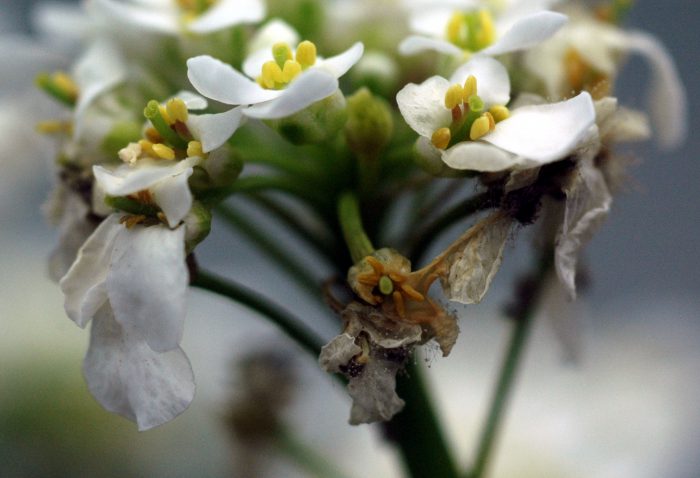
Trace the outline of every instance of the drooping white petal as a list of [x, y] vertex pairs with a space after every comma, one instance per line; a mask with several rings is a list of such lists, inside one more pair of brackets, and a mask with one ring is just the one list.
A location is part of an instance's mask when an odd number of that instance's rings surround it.
[[160, 160], [156, 161], [140, 160], [137, 165], [133, 166], [125, 164], [111, 171], [100, 165], [93, 166], [93, 173], [97, 181], [107, 194], [114, 196], [125, 196], [152, 187], [160, 181], [183, 173], [187, 173], [198, 160], [191, 158], [180, 161], [170, 161]]
[[460, 170], [470, 170], [484, 172], [494, 172], [501, 171], [512, 168], [517, 165], [523, 164], [523, 158], [517, 156], [494, 146], [481, 142], [465, 141], [457, 144], [443, 152], [442, 159], [445, 163], [452, 168]]
[[542, 164], [563, 158], [572, 151], [594, 123], [595, 119], [595, 111], [591, 97], [586, 91], [569, 100], [552, 104], [527, 106], [514, 110], [509, 118], [497, 124], [495, 130], [481, 139], [507, 151]]
[[153, 196], [154, 200], [159, 206], [166, 217], [169, 227], [175, 228], [191, 209], [193, 199], [188, 184], [188, 179], [194, 170], [190, 167], [186, 171], [164, 181], [158, 183], [152, 187]]
[[567, 21], [567, 17], [559, 13], [547, 11], [541, 11], [518, 19], [511, 27], [501, 35], [494, 44], [478, 52], [480, 55], [498, 55], [530, 48], [540, 43], [554, 35]]
[[400, 111], [408, 125], [421, 136], [431, 137], [436, 129], [450, 125], [452, 118], [451, 113], [444, 105], [444, 96], [450, 85], [449, 81], [439, 76], [435, 76], [428, 79], [419, 85], [411, 83], [405, 86], [397, 95], [396, 100]]
[[466, 304], [478, 303], [484, 297], [493, 278], [500, 267], [503, 251], [513, 224], [513, 220], [505, 214], [497, 214], [482, 221], [471, 228], [468, 232], [449, 247], [445, 259], [450, 272], [445, 276], [441, 277], [441, 283], [445, 296], [450, 300]]
[[111, 259], [113, 246], [118, 235], [124, 227], [119, 222], [119, 215], [113, 214], [103, 221], [79, 250], [74, 263], [59, 283], [61, 289], [65, 297], [64, 305], [67, 315], [81, 327], [85, 326], [107, 299], [106, 280]]
[[163, 226], [154, 226], [148, 227], [138, 226], [128, 229], [122, 226], [122, 230], [114, 244], [110, 269], [106, 283], [110, 302], [117, 322], [128, 330], [133, 330], [145, 340], [150, 348], [157, 352], [163, 352], [177, 348], [182, 336], [186, 307], [185, 299], [188, 282], [188, 274], [185, 262], [184, 226], [173, 230]]
[[74, 110], [75, 120], [75, 137], [80, 138], [85, 127], [83, 119], [86, 110], [100, 95], [120, 83], [126, 77], [126, 66], [118, 50], [110, 42], [103, 40], [97, 40], [75, 66], [73, 74], [79, 90], [79, 96]]
[[264, 103], [254, 105], [242, 111], [247, 116], [262, 119], [274, 119], [286, 117], [303, 109], [315, 102], [323, 99], [334, 93], [338, 87], [338, 81], [336, 77], [324, 70], [316, 68], [311, 68], [304, 72], [291, 83], [286, 89], [282, 90], [282, 95], [275, 99]]
[[494, 105], [506, 105], [510, 99], [510, 79], [506, 68], [498, 61], [492, 58], [486, 57], [476, 57], [457, 69], [450, 78], [450, 82], [462, 84], [472, 74], [477, 80], [477, 93], [487, 106]]
[[98, 15], [111, 22], [127, 25], [131, 25], [149, 31], [157, 32], [165, 34], [177, 34], [180, 30], [178, 15], [174, 5], [170, 8], [159, 8], [145, 5], [141, 6], [123, 2], [118, 2], [114, 0], [93, 0], [88, 5], [95, 10]]
[[644, 32], [634, 31], [628, 33], [627, 38], [629, 51], [640, 54], [648, 61], [652, 74], [648, 100], [653, 124], [660, 146], [666, 149], [672, 149], [681, 145], [687, 136], [688, 124], [688, 104], [685, 90], [674, 62], [670, 54], [657, 38]]
[[204, 55], [191, 58], [187, 61], [188, 71], [188, 77], [191, 83], [200, 94], [220, 102], [231, 105], [241, 105], [254, 104], [276, 98], [283, 93], [279, 90], [267, 90], [226, 64], [208, 55]]
[[180, 347], [164, 353], [154, 352], [137, 332], [116, 322], [111, 309], [107, 303], [96, 315], [91, 330], [90, 345], [84, 361], [83, 369], [87, 384], [91, 393], [104, 408], [137, 422], [139, 430], [143, 431], [170, 421], [187, 409], [194, 396], [195, 389], [194, 376], [188, 359]]
[[579, 163], [576, 180], [568, 187], [564, 191], [567, 196], [563, 224], [556, 238], [555, 253], [555, 267], [560, 280], [565, 287], [571, 299], [576, 298], [576, 291], [575, 278], [579, 252], [582, 248], [592, 237], [607, 216], [612, 202], [612, 198], [603, 175], [599, 169], [593, 166], [591, 159]]
[[242, 123], [244, 119], [242, 113], [244, 107], [237, 107], [223, 113], [198, 115], [190, 115], [187, 122], [188, 128], [194, 137], [200, 141], [204, 152], [209, 152], [221, 146], [229, 139]]
[[337, 78], [341, 77], [353, 66], [360, 60], [364, 51], [364, 46], [361, 42], [357, 42], [345, 51], [339, 54], [319, 61], [317, 67], [330, 72]]
[[458, 56], [463, 54], [463, 51], [458, 47], [449, 42], [444, 40], [414, 35], [411, 35], [404, 39], [399, 45], [398, 50], [401, 55], [412, 55], [427, 51], [435, 51], [449, 55]]
[[209, 9], [188, 25], [188, 29], [195, 33], [203, 34], [212, 32], [235, 25], [243, 23], [251, 23], [260, 21], [265, 16], [265, 8], [261, 0], [219, 0]]

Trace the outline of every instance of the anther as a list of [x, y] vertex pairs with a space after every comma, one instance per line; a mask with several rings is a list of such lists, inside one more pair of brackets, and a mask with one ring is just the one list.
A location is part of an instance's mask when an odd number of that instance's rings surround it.
[[465, 103], [468, 102], [471, 97], [477, 95], [477, 80], [475, 76], [471, 75], [465, 80], [463, 91], [463, 100]]
[[450, 86], [445, 94], [444, 103], [446, 108], [451, 110], [463, 102], [464, 90], [462, 86], [458, 84], [453, 84], [455, 85]]
[[178, 98], [171, 98], [166, 104], [166, 108], [168, 115], [173, 122], [177, 122], [186, 123], [188, 116], [188, 112], [187, 107], [184, 101]]
[[471, 127], [469, 136], [471, 140], [476, 140], [484, 136], [489, 133], [491, 129], [490, 120], [486, 115], [482, 115], [474, 121]]
[[401, 287], [404, 293], [412, 299], [421, 302], [425, 300], [425, 299], [424, 295], [419, 292], [414, 288], [408, 284], [402, 284]]
[[187, 156], [190, 157], [204, 157], [204, 152], [203, 152], [201, 143], [198, 141], [191, 141], [188, 143], [187, 150]]
[[160, 158], [168, 160], [172, 160], [175, 159], [175, 153], [173, 149], [161, 143], [153, 144], [152, 149], [155, 154]]
[[496, 123], [497, 123], [506, 119], [510, 116], [510, 112], [508, 108], [502, 105], [492, 106], [489, 110], [489, 112], [493, 117]]
[[432, 136], [431, 139], [432, 144], [437, 148], [443, 150], [447, 148], [450, 142], [451, 138], [451, 133], [448, 127], [443, 127], [435, 131]]
[[303, 69], [305, 69], [315, 64], [316, 60], [317, 53], [315, 44], [307, 40], [302, 42], [297, 46], [296, 55], [296, 61], [299, 62]]
[[283, 82], [287, 83], [291, 82], [294, 78], [300, 74], [302, 70], [302, 66], [298, 61], [292, 60], [287, 60], [284, 64], [282, 71]]
[[397, 314], [402, 318], [405, 318], [405, 305], [403, 297], [399, 291], [394, 291], [392, 295], [393, 300], [396, 307]]
[[274, 61], [269, 61], [264, 63], [262, 67], [262, 78], [264, 86], [268, 89], [274, 89], [277, 84], [283, 83], [283, 76], [282, 71], [279, 65]]

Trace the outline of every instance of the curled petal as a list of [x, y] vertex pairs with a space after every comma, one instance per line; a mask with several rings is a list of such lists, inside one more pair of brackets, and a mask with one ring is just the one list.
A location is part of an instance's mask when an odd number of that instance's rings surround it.
[[397, 95], [396, 100], [400, 111], [408, 125], [420, 135], [430, 138], [436, 129], [450, 124], [452, 120], [451, 112], [444, 107], [444, 96], [450, 84], [446, 79], [439, 76], [433, 76], [419, 85], [411, 83], [405, 86]]
[[118, 235], [124, 227], [119, 224], [119, 215], [113, 214], [103, 221], [79, 250], [75, 261], [59, 284], [65, 298], [64, 306], [67, 314], [79, 327], [84, 327], [107, 300], [106, 282], [109, 265], [111, 261], [112, 249]]
[[427, 51], [435, 51], [449, 55], [458, 56], [462, 55], [463, 51], [458, 47], [444, 40], [425, 37], [415, 35], [411, 35], [403, 40], [399, 45], [398, 49], [401, 55], [412, 55]]
[[452, 168], [462, 170], [470, 170], [484, 172], [496, 172], [533, 163], [494, 146], [480, 142], [465, 141], [459, 143], [445, 151], [442, 155], [442, 161]]
[[123, 165], [111, 171], [100, 165], [93, 166], [93, 173], [97, 181], [107, 194], [114, 196], [125, 196], [154, 186], [159, 182], [183, 173], [187, 173], [198, 160], [194, 158], [188, 158], [181, 161], [156, 161], [140, 160], [137, 166]]
[[188, 282], [188, 274], [185, 262], [184, 226], [173, 230], [163, 226], [143, 227], [139, 226], [128, 229], [122, 226], [122, 230], [114, 244], [109, 274], [106, 283], [110, 302], [117, 322], [127, 330], [132, 330], [143, 338], [150, 348], [157, 352], [163, 352], [177, 348], [182, 336], [186, 309], [185, 299]]
[[361, 42], [357, 42], [352, 46], [342, 53], [325, 59], [321, 60], [318, 67], [328, 71], [338, 78], [342, 76], [353, 66], [360, 60], [364, 51], [364, 46]]
[[510, 28], [492, 45], [478, 52], [479, 54], [493, 56], [516, 51], [527, 49], [539, 44], [554, 35], [567, 22], [568, 18], [564, 15], [559, 13], [548, 11], [541, 11], [523, 17], [514, 22]]
[[229, 139], [242, 123], [243, 119], [243, 107], [237, 107], [223, 113], [198, 115], [190, 115], [187, 123], [188, 129], [192, 132], [193, 136], [201, 142], [203, 151], [206, 153], [212, 151], [225, 143]]
[[477, 92], [479, 97], [484, 101], [486, 105], [506, 105], [510, 99], [510, 79], [506, 68], [498, 61], [488, 57], [476, 57], [457, 69], [451, 77], [450, 82], [462, 84], [472, 74], [477, 80]]
[[187, 61], [188, 71], [188, 77], [191, 83], [200, 94], [220, 102], [231, 105], [241, 105], [254, 104], [273, 99], [281, 95], [283, 91], [263, 89], [256, 83], [226, 64], [208, 55], [203, 55], [191, 58]]
[[179, 347], [164, 353], [155, 353], [135, 331], [116, 322], [109, 306], [105, 305], [96, 315], [92, 325], [90, 345], [84, 361], [84, 374], [90, 391], [100, 404], [108, 410], [119, 414], [137, 422], [139, 430], [143, 431], [170, 421], [187, 409], [194, 396], [195, 388], [194, 377], [191, 366], [185, 354]]
[[195, 33], [204, 34], [220, 30], [235, 25], [243, 23], [252, 23], [260, 21], [265, 16], [265, 8], [263, 3], [259, 0], [220, 0], [193, 22], [188, 25], [188, 29]]
[[262, 119], [278, 119], [294, 114], [310, 105], [327, 97], [334, 93], [338, 87], [338, 79], [328, 72], [317, 68], [313, 68], [304, 72], [287, 87], [278, 98], [264, 103], [254, 105], [245, 109], [243, 113], [247, 116]]
[[192, 167], [185, 169], [182, 174], [178, 174], [166, 181], [162, 181], [155, 185], [152, 189], [154, 199], [166, 217], [168, 224], [171, 228], [175, 228], [183, 219], [191, 209], [193, 199], [188, 184], [188, 179], [193, 173]]
[[485, 141], [512, 153], [534, 161], [538, 164], [544, 164], [563, 158], [570, 153], [585, 136], [595, 120], [595, 112], [592, 100], [589, 94], [585, 92], [569, 100], [552, 104], [527, 106], [514, 110], [509, 118], [499, 123], [494, 131], [481, 138]]

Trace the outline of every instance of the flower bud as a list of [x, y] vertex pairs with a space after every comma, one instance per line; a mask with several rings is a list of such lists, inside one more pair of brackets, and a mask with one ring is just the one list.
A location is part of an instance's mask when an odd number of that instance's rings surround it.
[[379, 153], [387, 144], [390, 140], [393, 132], [393, 120], [390, 107], [381, 97], [374, 96], [367, 88], [363, 88], [348, 98], [348, 120], [345, 126], [345, 133], [349, 148], [356, 153], [370, 156]]
[[191, 253], [197, 245], [207, 237], [211, 228], [211, 221], [212, 217], [211, 212], [200, 203], [195, 201], [190, 210], [183, 220], [186, 229], [185, 238], [186, 254]]
[[336, 90], [336, 92], [324, 99], [314, 103], [306, 108], [290, 116], [280, 119], [264, 121], [293, 144], [308, 144], [319, 143], [333, 137], [345, 123], [347, 118], [345, 98], [340, 90]]

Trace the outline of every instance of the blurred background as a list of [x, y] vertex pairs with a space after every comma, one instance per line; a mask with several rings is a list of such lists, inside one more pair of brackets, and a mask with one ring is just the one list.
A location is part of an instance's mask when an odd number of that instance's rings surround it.
[[[695, 0], [638, 1], [626, 24], [659, 36], [674, 57], [688, 91], [691, 133], [682, 149], [664, 155], [649, 142], [634, 152], [643, 160], [633, 168], [634, 188], [615, 198], [612, 214], [587, 249], [586, 258], [591, 280], [589, 289], [569, 311], [567, 319], [576, 327], [577, 360], [570, 361], [546, 316], [538, 322], [503, 434], [493, 472], [497, 477], [648, 477], [691, 478], [700, 476], [700, 411], [697, 406], [700, 395], [700, 221], [698, 215], [700, 164], [700, 109], [697, 29], [700, 7]], [[350, 404], [344, 390], [273, 328], [240, 307], [197, 290], [191, 292], [183, 347], [192, 361], [198, 384], [197, 395], [189, 412], [156, 430], [139, 434], [132, 423], [103, 411], [90, 396], [80, 374], [89, 335], [64, 317], [60, 289], [48, 279], [46, 261], [56, 239], [56, 231], [46, 224], [39, 210], [52, 185], [51, 144], [38, 144], [24, 113], [50, 114], [47, 104], [25, 104], [5, 94], [11, 82], [22, 81], [20, 73], [7, 68], [12, 41], [32, 33], [31, 12], [36, 1], [0, 0], [0, 167], [0, 465], [0, 477], [79, 476], [248, 476], [241, 469], [246, 449], [230, 437], [225, 420], [237, 388], [236, 360], [270, 348], [292, 356], [297, 392], [285, 416], [309, 446], [334, 459], [349, 476], [400, 477], [397, 458], [374, 426], [352, 427], [346, 424]], [[511, 249], [487, 299], [481, 305], [462, 310], [461, 337], [448, 360], [431, 351], [424, 354], [440, 411], [461, 463], [467, 465], [484, 412], [507, 329], [501, 313], [515, 277], [527, 266], [527, 245], [523, 239]], [[298, 290], [278, 275], [248, 241], [217, 225], [199, 253], [199, 262], [224, 273], [235, 267], [237, 277], [259, 290], [274, 291], [273, 300], [291, 307], [329, 338], [337, 333], [325, 310], [302, 302]], [[646, 68], [642, 61], [632, 57], [619, 84], [630, 86], [619, 93], [623, 104], [643, 108]], [[256, 450], [264, 476], [306, 476], [303, 471], [276, 454]], [[235, 265], [223, 264], [222, 258], [235, 257]]]

